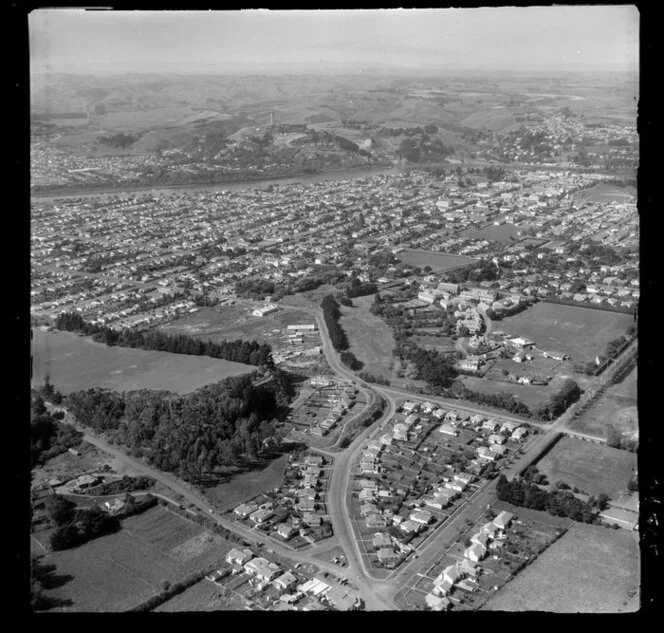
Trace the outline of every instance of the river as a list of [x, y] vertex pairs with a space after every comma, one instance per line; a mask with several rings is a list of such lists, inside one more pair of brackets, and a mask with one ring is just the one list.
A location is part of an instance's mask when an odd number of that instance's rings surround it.
[[113, 187], [108, 190], [87, 191], [80, 193], [75, 192], [51, 194], [31, 194], [32, 200], [49, 200], [69, 198], [98, 198], [102, 199], [112, 196], [138, 195], [148, 193], [161, 195], [168, 194], [186, 194], [207, 192], [238, 191], [254, 188], [266, 188], [271, 185], [302, 184], [330, 181], [350, 180], [383, 175], [392, 175], [401, 172], [397, 167], [369, 167], [326, 172], [318, 174], [304, 174], [299, 176], [248, 181], [190, 185], [180, 185], [149, 187], [129, 187], [125, 189], [119, 186]]

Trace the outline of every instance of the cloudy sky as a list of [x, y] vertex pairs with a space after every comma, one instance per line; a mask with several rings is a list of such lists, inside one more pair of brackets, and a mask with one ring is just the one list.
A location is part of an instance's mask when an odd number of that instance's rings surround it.
[[43, 9], [29, 14], [31, 69], [36, 72], [227, 72], [235, 70], [271, 71], [286, 67], [315, 70], [326, 66], [350, 68], [393, 67], [436, 69], [474, 68], [492, 70], [610, 70], [638, 68], [639, 49], [639, 12], [634, 6], [592, 6], [458, 9], [386, 10], [188, 12], [178, 11], [87, 11], [79, 9]]

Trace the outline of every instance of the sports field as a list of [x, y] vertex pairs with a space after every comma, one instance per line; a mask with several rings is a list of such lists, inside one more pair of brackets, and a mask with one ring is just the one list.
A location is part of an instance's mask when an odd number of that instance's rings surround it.
[[228, 377], [249, 373], [255, 370], [254, 366], [201, 356], [195, 356], [117, 347], [109, 347], [69, 332], [43, 332], [36, 327], [31, 347], [33, 359], [33, 384], [42, 384], [48, 373], [52, 384], [64, 394], [83, 389], [102, 387], [119, 391], [143, 389], [167, 390], [179, 393], [187, 393], [206, 385]]
[[440, 252], [412, 249], [405, 249], [396, 254], [396, 257], [402, 262], [409, 265], [422, 268], [429, 265], [433, 271], [440, 272], [475, 263], [480, 260], [469, 257], [444, 253]]
[[637, 457], [634, 453], [564, 436], [537, 464], [538, 470], [546, 475], [551, 484], [561, 480], [574, 487], [595, 496], [603, 492], [613, 499], [627, 490], [627, 485], [633, 477], [637, 466]]
[[631, 315], [568, 305], [540, 302], [534, 306], [516, 315], [506, 318], [493, 327], [513, 336], [522, 336], [535, 342], [537, 349], [562, 352], [569, 355], [575, 362], [588, 362], [604, 352], [607, 343], [624, 333], [629, 325], [634, 322]]
[[117, 533], [95, 539], [77, 548], [46, 554], [43, 563], [57, 565], [57, 575], [72, 576], [70, 581], [47, 592], [50, 596], [73, 602], [62, 610], [81, 612], [124, 611], [159, 593], [165, 580], [174, 583], [208, 565], [223, 561], [224, 556], [232, 547], [231, 543], [206, 531], [201, 527], [161, 507], [157, 507], [122, 521], [123, 528]]
[[487, 602], [481, 610], [512, 611], [544, 611], [562, 613], [612, 613], [637, 611], [639, 607], [639, 556], [638, 533], [587, 525], [575, 525], [531, 564]]
[[622, 188], [607, 184], [599, 184], [574, 196], [591, 202], [618, 202], [623, 203], [635, 201], [636, 191], [633, 186]]

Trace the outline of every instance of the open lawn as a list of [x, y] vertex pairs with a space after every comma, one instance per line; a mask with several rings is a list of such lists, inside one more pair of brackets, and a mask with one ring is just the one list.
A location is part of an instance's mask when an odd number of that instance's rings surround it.
[[435, 272], [441, 272], [475, 263], [477, 259], [460, 255], [456, 255], [433, 251], [410, 249], [405, 249], [396, 254], [396, 257], [402, 262], [409, 265], [422, 268], [429, 265]]
[[606, 613], [631, 612], [639, 609], [639, 557], [638, 534], [620, 530], [616, 531], [601, 527], [585, 525], [575, 525], [562, 537], [486, 603], [482, 610], [513, 611], [542, 611], [572, 613]]
[[535, 407], [548, 401], [550, 397], [555, 391], [551, 382], [549, 385], [525, 385], [512, 382], [506, 382], [470, 376], [463, 376], [462, 381], [467, 388], [485, 394], [494, 394], [506, 392], [512, 395], [527, 406], [531, 408]]
[[287, 460], [287, 454], [272, 461], [262, 470], [253, 470], [235, 475], [227, 482], [206, 489], [205, 494], [220, 510], [225, 511], [233, 508], [262, 492], [268, 491], [281, 485]]
[[494, 329], [499, 329], [512, 336], [522, 336], [535, 342], [537, 349], [561, 352], [567, 354], [576, 362], [588, 362], [604, 352], [607, 343], [624, 333], [633, 320], [631, 315], [568, 305], [539, 302], [534, 306], [516, 315], [506, 318], [494, 325]]
[[633, 453], [573, 438], [563, 437], [548, 454], [537, 463], [538, 470], [546, 475], [551, 484], [561, 480], [591, 495], [597, 495], [603, 492], [613, 499], [626, 491], [627, 485], [634, 475], [637, 465], [637, 456]]
[[58, 575], [72, 576], [70, 581], [46, 593], [50, 596], [71, 601], [71, 605], [62, 609], [76, 612], [122, 611], [135, 606], [159, 592], [164, 581], [173, 583], [202, 568], [222, 561], [232, 544], [160, 506], [122, 521], [122, 529], [114, 534], [98, 538], [77, 548], [46, 554], [43, 563], [56, 565]]
[[580, 417], [571, 423], [570, 427], [576, 430], [599, 437], [606, 438], [606, 426], [610, 425], [620, 433], [631, 435], [638, 432], [637, 389], [637, 369], [636, 367], [620, 381], [609, 387], [597, 402], [586, 412]]
[[340, 310], [342, 314], [339, 323], [347, 336], [351, 350], [360, 361], [364, 363], [364, 371], [389, 379], [393, 378], [392, 368], [394, 361], [392, 354], [395, 344], [391, 329], [381, 318], [370, 313], [369, 309], [373, 301], [373, 295], [352, 299], [354, 307], [341, 306]]
[[231, 376], [242, 375], [256, 370], [254, 366], [201, 356], [195, 356], [117, 347], [109, 347], [69, 332], [44, 332], [35, 328], [32, 344], [33, 370], [33, 384], [43, 384], [46, 374], [50, 376], [51, 383], [64, 394], [94, 387], [102, 387], [120, 391], [143, 389], [167, 390], [183, 394]]

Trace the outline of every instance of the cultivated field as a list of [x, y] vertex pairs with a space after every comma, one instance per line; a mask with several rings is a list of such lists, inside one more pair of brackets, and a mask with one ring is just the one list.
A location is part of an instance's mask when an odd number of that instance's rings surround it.
[[50, 553], [44, 556], [44, 563], [57, 565], [57, 575], [68, 575], [73, 577], [70, 581], [47, 593], [51, 596], [72, 601], [71, 606], [64, 609], [77, 612], [121, 611], [131, 608], [159, 592], [164, 581], [173, 583], [202, 568], [222, 561], [232, 544], [160, 506], [143, 513], [124, 520], [122, 529], [114, 534], [98, 538], [74, 549]]
[[284, 470], [288, 457], [284, 455], [272, 461], [262, 470], [253, 470], [235, 475], [227, 482], [206, 489], [205, 494], [214, 504], [218, 508], [223, 511], [234, 508], [238, 505], [262, 492], [267, 491], [280, 486], [283, 480]]
[[233, 592], [224, 589], [207, 580], [203, 579], [158, 607], [153, 612], [211, 611], [244, 610], [245, 601]]
[[510, 237], [515, 236], [529, 228], [527, 225], [519, 226], [512, 224], [504, 224], [499, 226], [491, 225], [481, 229], [468, 229], [460, 234], [463, 237], [478, 239], [483, 239], [501, 242], [508, 242]]
[[633, 478], [637, 465], [637, 458], [636, 454], [602, 445], [567, 437], [563, 437], [546, 456], [537, 463], [538, 470], [546, 475], [551, 484], [561, 480], [591, 495], [597, 495], [603, 492], [613, 499], [625, 491], [629, 482]]
[[120, 391], [143, 389], [167, 390], [179, 393], [187, 393], [206, 385], [228, 377], [246, 374], [255, 370], [254, 366], [201, 356], [195, 356], [117, 347], [109, 347], [69, 332], [45, 332], [35, 329], [32, 343], [33, 369], [33, 383], [42, 384], [48, 373], [52, 384], [64, 394], [93, 387], [102, 387]]
[[639, 607], [639, 550], [637, 533], [586, 525], [575, 525], [559, 540], [486, 603], [482, 610], [513, 611], [544, 611], [566, 613], [611, 613], [636, 611]]
[[608, 342], [622, 334], [633, 321], [631, 315], [568, 305], [539, 302], [534, 306], [514, 316], [508, 317], [494, 326], [510, 335], [525, 337], [533, 341], [539, 349], [567, 353], [575, 362], [586, 362], [594, 360], [596, 356], [603, 353]]
[[638, 430], [637, 391], [637, 368], [635, 367], [624, 379], [608, 388], [595, 405], [570, 425], [571, 428], [602, 438], [606, 437], [606, 431], [607, 425], [611, 425], [618, 433], [635, 434]]
[[340, 310], [342, 314], [339, 323], [347, 336], [351, 350], [360, 361], [364, 363], [364, 370], [375, 375], [390, 379], [394, 377], [393, 367], [394, 361], [392, 354], [395, 344], [391, 329], [381, 318], [370, 313], [369, 309], [374, 299], [374, 295], [352, 299], [354, 307], [341, 306]]
[[405, 249], [396, 254], [397, 258], [402, 262], [409, 265], [422, 268], [429, 266], [437, 273], [475, 263], [479, 260], [470, 257], [448, 254], [440, 252], [411, 249]]

